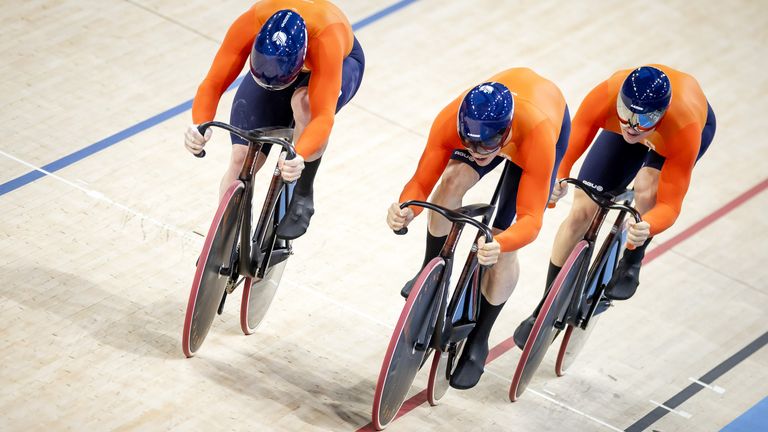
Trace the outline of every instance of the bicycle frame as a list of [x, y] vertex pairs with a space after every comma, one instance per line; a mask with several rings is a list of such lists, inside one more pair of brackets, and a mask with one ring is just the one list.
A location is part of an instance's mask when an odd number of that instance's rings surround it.
[[[291, 242], [286, 240], [286, 247], [275, 251], [276, 239], [273, 229], [272, 237], [266, 238], [269, 226], [265, 223], [257, 226], [252, 238], [251, 230], [253, 187], [253, 177], [255, 173], [258, 154], [264, 144], [272, 144], [282, 147], [288, 153], [286, 159], [295, 158], [295, 151], [291, 143], [293, 134], [293, 129], [272, 127], [259, 129], [252, 131], [244, 131], [225, 123], [215, 122], [202, 123], [198, 129], [202, 135], [208, 127], [214, 126], [224, 129], [241, 137], [249, 142], [249, 149], [237, 179], [245, 184], [244, 197], [238, 210], [238, 228], [240, 239], [240, 252], [237, 264], [237, 274], [247, 277], [262, 279], [270, 263], [286, 259], [291, 253]], [[283, 208], [287, 208], [291, 191], [289, 184], [283, 181], [279, 170], [275, 167], [260, 215], [260, 221], [268, 221], [271, 213], [277, 211], [278, 200], [282, 199]], [[221, 271], [232, 277], [236, 262], [232, 259], [238, 246], [236, 242], [231, 253], [229, 267]], [[253, 245], [264, 245], [264, 241], [268, 241], [265, 252]], [[271, 223], [275, 226], [278, 221], [275, 217]]]
[[[409, 201], [400, 205], [402, 207], [414, 204], [434, 211], [453, 222], [451, 229], [439, 254], [445, 264], [438, 291], [439, 303], [438, 307], [433, 308], [430, 316], [421, 326], [417, 340], [417, 347], [426, 349], [427, 343], [433, 348], [445, 351], [450, 343], [454, 343], [467, 337], [475, 324], [480, 301], [480, 285], [482, 268], [476, 272], [478, 264], [476, 259], [477, 249], [476, 242], [481, 236], [485, 236], [487, 241], [492, 241], [492, 234], [487, 225], [495, 210], [495, 204], [498, 199], [502, 182], [509, 165], [506, 163], [489, 205], [481, 204], [470, 205], [448, 212], [430, 203], [418, 201]], [[467, 257], [450, 303], [447, 302], [448, 284], [452, 272], [455, 250], [464, 227], [466, 223], [475, 226], [479, 231]], [[458, 317], [454, 322], [462, 298], [464, 298], [463, 306]], [[468, 280], [477, 273], [478, 283]], [[472, 219], [482, 215], [482, 223]]]
[[[616, 201], [622, 201], [624, 205], [600, 205], [597, 212], [593, 218], [589, 228], [583, 238], [587, 243], [586, 257], [579, 270], [571, 300], [564, 317], [555, 324], [558, 329], [563, 330], [567, 324], [586, 329], [595, 312], [605, 287], [598, 282], [603, 281], [608, 270], [607, 264], [610, 257], [609, 253], [617, 235], [621, 231], [624, 220], [628, 212], [626, 208], [631, 202], [633, 197], [633, 191], [627, 191], [617, 196]], [[618, 209], [619, 213], [589, 270], [585, 271], [592, 259], [597, 237], [609, 210]], [[588, 291], [593, 282], [597, 284], [595, 294], [589, 295]], [[589, 304], [589, 297], [596, 299]], [[617, 250], [616, 261], [621, 250]], [[634, 215], [637, 219], [640, 215]]]

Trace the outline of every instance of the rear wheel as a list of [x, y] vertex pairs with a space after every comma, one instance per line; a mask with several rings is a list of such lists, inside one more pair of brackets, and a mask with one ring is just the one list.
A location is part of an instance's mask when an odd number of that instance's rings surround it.
[[232, 277], [233, 268], [236, 263], [231, 263], [232, 254], [236, 245], [237, 238], [239, 210], [244, 196], [244, 184], [237, 180], [228, 189], [221, 200], [206, 237], [198, 262], [191, 289], [186, 312], [182, 338], [182, 346], [184, 354], [188, 357], [192, 357], [202, 344], [209, 331], [223, 297], [228, 282]]
[[601, 260], [603, 268], [597, 270], [594, 280], [588, 282], [586, 304], [581, 308], [587, 316], [595, 301], [599, 301], [592, 316], [588, 320], [586, 329], [568, 325], [559, 348], [555, 369], [557, 376], [563, 376], [573, 363], [585, 345], [600, 316], [610, 305], [610, 301], [603, 297], [604, 288], [611, 278], [618, 261], [622, 246], [625, 240], [624, 234], [611, 239], [612, 243]]
[[[466, 336], [456, 334], [456, 327], [450, 326], [452, 340], [461, 339], [448, 345], [446, 352], [436, 351], [432, 360], [427, 390], [427, 399], [431, 406], [436, 406], [445, 395], [450, 387], [450, 379], [461, 355], [466, 341]], [[463, 287], [456, 287], [447, 312], [453, 325], [460, 322], [466, 323], [471, 306], [466, 304], [473, 297], [470, 292], [479, 293], [478, 285], [480, 278], [480, 270], [477, 266]]]
[[426, 321], [432, 317], [433, 308], [439, 307], [442, 294], [440, 284], [445, 266], [443, 259], [438, 257], [429, 262], [417, 277], [391, 338], [385, 354], [375, 391], [372, 412], [372, 423], [377, 430], [382, 430], [395, 418], [405, 400], [409, 390], [426, 354], [435, 323], [428, 323], [425, 341], [418, 339]]
[[465, 338], [456, 344], [449, 347], [448, 352], [436, 351], [434, 353], [429, 375], [427, 391], [427, 397], [429, 404], [435, 407], [447, 392], [450, 386], [450, 377], [455, 369], [464, 347], [466, 340]]
[[287, 262], [287, 259], [268, 268], [263, 279], [253, 283], [251, 278], [246, 279], [243, 291], [241, 309], [241, 328], [245, 335], [251, 335], [258, 327], [265, 316], [273, 300]]
[[600, 315], [596, 315], [589, 321], [589, 326], [585, 329], [568, 325], [559, 348], [558, 355], [555, 366], [555, 371], [558, 377], [563, 376], [573, 363], [573, 362], [581, 351], [595, 326]]
[[558, 333], [555, 323], [564, 316], [565, 311], [570, 302], [572, 293], [579, 274], [586, 263], [588, 249], [586, 241], [580, 241], [574, 249], [561, 270], [543, 304], [524, 347], [509, 390], [509, 397], [512, 402], [516, 401], [522, 395], [542, 361], [547, 350]]
[[264, 238], [264, 243], [270, 243], [261, 245], [253, 244], [254, 248], [260, 251], [261, 260], [267, 259], [265, 254], [269, 252], [272, 256], [269, 261], [269, 265], [265, 270], [263, 278], [259, 280], [249, 279], [245, 281], [242, 297], [240, 318], [241, 328], [245, 335], [251, 335], [261, 323], [273, 301], [284, 271], [290, 251], [288, 241], [275, 239], [273, 244], [273, 238], [277, 225], [274, 221], [276, 216], [280, 221], [282, 213], [281, 204], [285, 197], [283, 194], [275, 210], [271, 212], [268, 221], [261, 221], [257, 224], [268, 223]]

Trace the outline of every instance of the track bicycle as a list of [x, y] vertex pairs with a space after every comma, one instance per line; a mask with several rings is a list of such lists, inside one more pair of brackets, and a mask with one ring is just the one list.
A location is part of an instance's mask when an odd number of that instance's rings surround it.
[[[296, 154], [292, 143], [293, 129], [270, 127], [246, 131], [222, 122], [213, 121], [198, 125], [198, 130], [202, 136], [210, 126], [221, 128], [241, 137], [249, 142], [248, 152], [238, 178], [229, 186], [221, 199], [207, 235], [197, 263], [187, 306], [182, 337], [182, 347], [185, 355], [190, 358], [197, 352], [205, 339], [216, 315], [222, 313], [226, 298], [239, 286], [243, 285], [240, 318], [241, 330], [247, 335], [253, 333], [264, 318], [274, 297], [292, 249], [291, 241], [276, 238], [277, 227], [285, 214], [291, 199], [293, 183], [286, 183], [275, 166], [267, 193], [253, 230], [252, 221], [253, 178], [259, 153], [263, 145], [276, 145], [286, 152], [286, 159], [293, 159]], [[197, 157], [206, 156], [203, 150]]]

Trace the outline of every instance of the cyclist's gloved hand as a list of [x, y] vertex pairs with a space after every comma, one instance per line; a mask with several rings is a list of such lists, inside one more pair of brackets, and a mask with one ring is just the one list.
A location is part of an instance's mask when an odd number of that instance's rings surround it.
[[211, 138], [212, 134], [212, 129], [210, 128], [206, 131], [205, 136], [201, 135], [198, 130], [197, 125], [193, 125], [189, 125], [185, 133], [185, 140], [184, 144], [188, 151], [195, 155], [199, 154], [203, 149], [207, 141]]
[[484, 237], [480, 237], [477, 242], [478, 251], [477, 254], [478, 263], [484, 266], [489, 266], [495, 264], [498, 260], [499, 256], [501, 252], [500, 245], [495, 239], [487, 244]]
[[299, 178], [305, 166], [304, 159], [302, 156], [297, 154], [295, 158], [290, 160], [285, 159], [286, 155], [283, 151], [278, 162], [278, 167], [281, 173], [283, 180], [287, 182], [293, 182]]
[[647, 221], [636, 222], [630, 219], [627, 223], [628, 228], [627, 237], [627, 249], [634, 249], [635, 247], [642, 246], [650, 235], [650, 225]]
[[408, 224], [414, 219], [414, 212], [408, 207], [402, 209], [399, 207], [400, 203], [394, 203], [389, 207], [386, 220], [388, 225], [392, 230], [396, 231], [408, 226]]
[[550, 208], [555, 208], [557, 201], [567, 195], [568, 191], [568, 184], [564, 182], [562, 183], [556, 181], [549, 199], [547, 206]]

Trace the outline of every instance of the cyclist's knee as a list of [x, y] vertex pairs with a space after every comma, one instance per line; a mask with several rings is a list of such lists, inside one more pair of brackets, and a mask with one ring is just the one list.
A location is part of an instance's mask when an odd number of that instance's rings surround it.
[[477, 182], [476, 178], [477, 174], [473, 170], [463, 163], [457, 163], [453, 164], [449, 164], [444, 173], [435, 194], [435, 200], [441, 200], [447, 198], [463, 197], [466, 192]]
[[597, 210], [597, 206], [585, 196], [581, 199], [577, 196], [573, 202], [573, 206], [568, 214], [568, 216], [563, 223], [568, 229], [570, 231], [576, 233], [582, 233], [586, 231], [590, 223], [595, 216]]
[[586, 205], [578, 205], [575, 203], [564, 223], [573, 229], [580, 230], [586, 229], [594, 216], [595, 210], [592, 206]]
[[239, 169], [243, 164], [247, 155], [248, 151], [248, 146], [240, 145], [232, 145], [232, 151], [230, 165], [230, 169]]
[[301, 87], [294, 92], [291, 99], [291, 105], [296, 126], [304, 127], [309, 123], [311, 116], [307, 87]]

